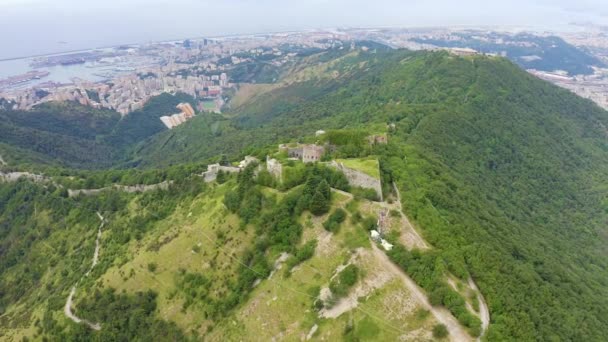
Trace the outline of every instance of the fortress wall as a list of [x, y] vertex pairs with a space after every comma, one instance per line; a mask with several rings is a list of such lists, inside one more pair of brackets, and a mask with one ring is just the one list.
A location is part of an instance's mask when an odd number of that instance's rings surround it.
[[341, 171], [345, 175], [348, 180], [350, 185], [367, 189], [373, 189], [377, 194], [379, 199], [383, 200], [381, 181], [360, 171], [349, 168], [338, 162], [332, 161], [329, 165]]

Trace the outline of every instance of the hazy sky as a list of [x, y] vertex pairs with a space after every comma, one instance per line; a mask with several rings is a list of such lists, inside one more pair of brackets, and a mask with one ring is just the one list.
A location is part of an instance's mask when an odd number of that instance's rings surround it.
[[326, 27], [365, 26], [403, 26], [497, 25], [534, 26], [547, 28], [562, 27], [572, 21], [590, 20], [599, 23], [608, 23], [608, 0], [378, 0], [309, 0], [305, 1], [273, 0], [24, 0], [0, 0], [0, 30], [3, 39], [0, 58], [10, 57], [119, 44], [202, 36]]

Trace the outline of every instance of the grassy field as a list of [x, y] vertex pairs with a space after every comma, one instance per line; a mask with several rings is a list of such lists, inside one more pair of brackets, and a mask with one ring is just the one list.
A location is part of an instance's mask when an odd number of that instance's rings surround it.
[[[369, 251], [371, 247], [367, 232], [348, 218], [336, 234], [325, 231], [322, 225], [327, 216], [317, 217], [304, 213], [300, 219], [304, 229], [301, 245], [315, 238], [319, 242], [314, 256], [293, 269], [289, 276], [285, 276], [285, 269], [279, 269], [268, 279], [261, 282], [250, 295], [250, 299], [229, 318], [217, 325], [206, 338], [213, 341], [240, 339], [244, 332], [257, 332], [251, 338], [256, 341], [281, 340], [292, 341], [305, 339], [317, 325], [312, 340], [339, 340], [350, 339], [364, 341], [405, 339], [415, 341], [432, 341], [431, 330], [436, 322], [430, 313], [420, 307], [400, 280], [387, 273]], [[357, 306], [343, 313], [334, 319], [322, 318], [312, 305], [321, 288], [326, 287], [338, 269], [350, 261], [354, 262], [361, 270], [362, 277], [352, 290], [366, 294], [357, 299]], [[333, 208], [348, 206], [351, 200], [345, 195], [334, 193]], [[360, 212], [365, 215], [370, 215], [378, 209], [375, 205], [366, 205]]]
[[[238, 267], [230, 255], [238, 255], [249, 246], [253, 235], [253, 229], [239, 229], [239, 222], [236, 216], [228, 214], [222, 203], [223, 196], [229, 184], [216, 187], [212, 195], [200, 198], [194, 201], [189, 208], [180, 208], [169, 218], [160, 222], [154, 232], [145, 239], [131, 246], [133, 259], [122, 265], [111, 268], [102, 278], [102, 285], [130, 292], [151, 289], [159, 293], [158, 302], [159, 316], [166, 320], [174, 321], [186, 332], [196, 331], [201, 335], [212, 322], [204, 318], [204, 305], [191, 305], [187, 310], [183, 309], [184, 300], [177, 289], [176, 282], [181, 272], [200, 273], [211, 279], [223, 280], [215, 281], [210, 292], [219, 294], [224, 292], [226, 280], [235, 278]], [[155, 265], [154, 270], [149, 270], [151, 264]]]
[[[417, 341], [431, 341], [431, 329], [436, 323], [435, 319], [412, 298], [408, 290], [398, 278], [386, 271], [373, 255], [367, 231], [352, 219], [351, 212], [337, 233], [330, 233], [322, 227], [328, 215], [316, 217], [305, 211], [299, 219], [304, 228], [300, 246], [315, 238], [318, 242], [314, 256], [294, 268], [289, 274], [280, 265], [270, 278], [261, 280], [254, 288], [246, 300], [227, 316], [218, 320], [207, 318], [205, 314], [205, 303], [196, 302], [188, 307], [184, 306], [185, 300], [178, 286], [179, 275], [184, 272], [201, 274], [214, 281], [210, 292], [219, 295], [226, 292], [225, 283], [237, 276], [239, 257], [245, 249], [250, 247], [254, 237], [254, 228], [240, 228], [237, 217], [227, 212], [222, 202], [223, 196], [234, 182], [228, 182], [197, 198], [188, 207], [178, 207], [170, 217], [157, 223], [156, 227], [143, 240], [130, 242], [129, 257], [108, 270], [97, 283], [102, 287], [110, 287], [129, 293], [151, 289], [158, 293], [158, 317], [175, 322], [184, 332], [194, 333], [208, 341], [239, 340], [246, 334], [253, 340], [268, 341], [274, 338], [284, 340], [302, 340], [317, 326], [312, 339], [335, 340], [355, 338], [361, 341], [406, 339]], [[348, 307], [335, 318], [323, 318], [313, 305], [321, 289], [328, 287], [331, 278], [347, 263], [356, 264], [362, 275], [349, 294], [354, 300], [354, 307]], [[375, 204], [364, 200], [357, 206], [349, 195], [333, 192], [332, 209], [348, 207], [352, 212], [359, 212], [364, 216], [375, 215], [380, 208]], [[286, 194], [264, 187], [263, 194], [281, 197]], [[271, 255], [269, 260], [276, 260], [279, 255]]]
[[358, 158], [356, 159], [338, 159], [337, 162], [342, 163], [347, 167], [353, 169], [360, 171], [368, 175], [378, 179], [380, 178], [379, 165], [378, 159], [370, 158], [362, 159]]

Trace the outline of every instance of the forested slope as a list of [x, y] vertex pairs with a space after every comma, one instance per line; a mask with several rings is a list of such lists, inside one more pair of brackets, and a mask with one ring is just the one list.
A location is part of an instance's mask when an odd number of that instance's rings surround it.
[[130, 153], [137, 144], [166, 129], [158, 117], [176, 112], [175, 106], [179, 103], [193, 100], [190, 96], [182, 94], [163, 94], [151, 99], [141, 110], [135, 111], [124, 117], [114, 111], [94, 109], [70, 102], [58, 103], [46, 103], [38, 106], [29, 111], [0, 110], [0, 141], [4, 146], [6, 158], [12, 161], [11, 164], [52, 164], [66, 167], [90, 169], [115, 166], [130, 160]]
[[[430, 291], [433, 298], [442, 298], [441, 287], [431, 282], [444, 269], [464, 280], [470, 276], [476, 281], [490, 308], [491, 320], [487, 340], [603, 340], [608, 332], [608, 252], [607, 248], [608, 198], [608, 113], [590, 102], [529, 75], [505, 59], [479, 56], [462, 58], [441, 52], [378, 51], [323, 55], [307, 60], [295, 76], [235, 109], [226, 116], [202, 116], [174, 130], [157, 134], [138, 149], [134, 158], [143, 168], [218, 158], [220, 154], [237, 155], [252, 153], [262, 157], [278, 143], [310, 138], [317, 129], [346, 128], [363, 129], [369, 133], [388, 131], [388, 145], [375, 147], [386, 191], [394, 180], [401, 192], [404, 209], [433, 247], [433, 252], [401, 252], [390, 255]], [[16, 217], [7, 209], [2, 216], [4, 229], [23, 221], [27, 215]], [[354, 145], [344, 150], [345, 157], [362, 156], [367, 150]], [[243, 211], [255, 220], [256, 206]], [[259, 208], [259, 193], [252, 194]], [[241, 192], [236, 202], [245, 200]], [[103, 294], [104, 301], [112, 294]]]
[[[606, 333], [608, 299], [608, 259], [606, 249], [607, 188], [604, 182], [608, 177], [608, 114], [592, 103], [531, 76], [504, 59], [488, 57], [461, 58], [444, 53], [415, 53], [399, 51], [384, 53], [362, 53], [343, 56], [322, 75], [274, 89], [239, 109], [234, 120], [226, 124], [235, 134], [217, 134], [211, 146], [223, 146], [222, 153], [234, 152], [246, 146], [268, 144], [312, 134], [316, 129], [338, 127], [383, 127], [388, 123], [395, 123], [381, 164], [386, 179], [395, 179], [403, 193], [406, 212], [418, 223], [427, 238], [442, 251], [436, 259], [462, 278], [473, 275], [489, 303], [492, 318], [489, 339], [548, 340], [552, 339], [597, 340]], [[211, 152], [203, 148], [190, 151], [205, 157]], [[197, 143], [182, 137], [184, 146]], [[171, 145], [180, 154], [183, 146]]]
[[458, 59], [437, 56], [413, 69], [411, 82], [416, 88], [409, 88], [402, 73], [385, 74], [383, 80], [394, 85], [402, 84], [404, 93], [415, 94], [414, 101], [442, 103], [448, 107], [433, 111], [396, 104], [390, 121], [397, 123], [392, 142], [383, 165], [398, 183], [402, 191], [406, 210], [425, 232], [425, 237], [442, 250], [440, 257], [454, 273], [463, 276], [468, 272], [476, 279], [490, 306], [492, 321], [487, 340], [601, 340], [605, 333], [608, 302], [608, 256], [604, 247], [606, 243], [608, 158], [608, 114], [590, 102], [529, 76], [506, 61], [486, 58]]

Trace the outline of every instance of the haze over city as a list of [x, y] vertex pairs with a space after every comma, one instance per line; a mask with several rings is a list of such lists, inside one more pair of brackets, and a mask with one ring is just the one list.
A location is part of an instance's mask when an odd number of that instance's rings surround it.
[[549, 0], [530, 2], [521, 0], [511, 1], [494, 1], [466, 0], [455, 3], [447, 0], [415, 1], [379, 0], [372, 3], [360, 0], [349, 1], [343, 0], [282, 1], [276, 0], [249, 1], [243, 0], [214, 1], [174, 0], [144, 0], [87, 2], [72, 0], [5, 0], [0, 3], [0, 31], [12, 33], [3, 37], [3, 48], [0, 52], [0, 59], [11, 58], [114, 45], [194, 37], [338, 27], [398, 27], [486, 25], [532, 28], [540, 30], [569, 30], [568, 24], [577, 21], [593, 22], [597, 24], [608, 23], [608, 3], [598, 0], [577, 1]]

